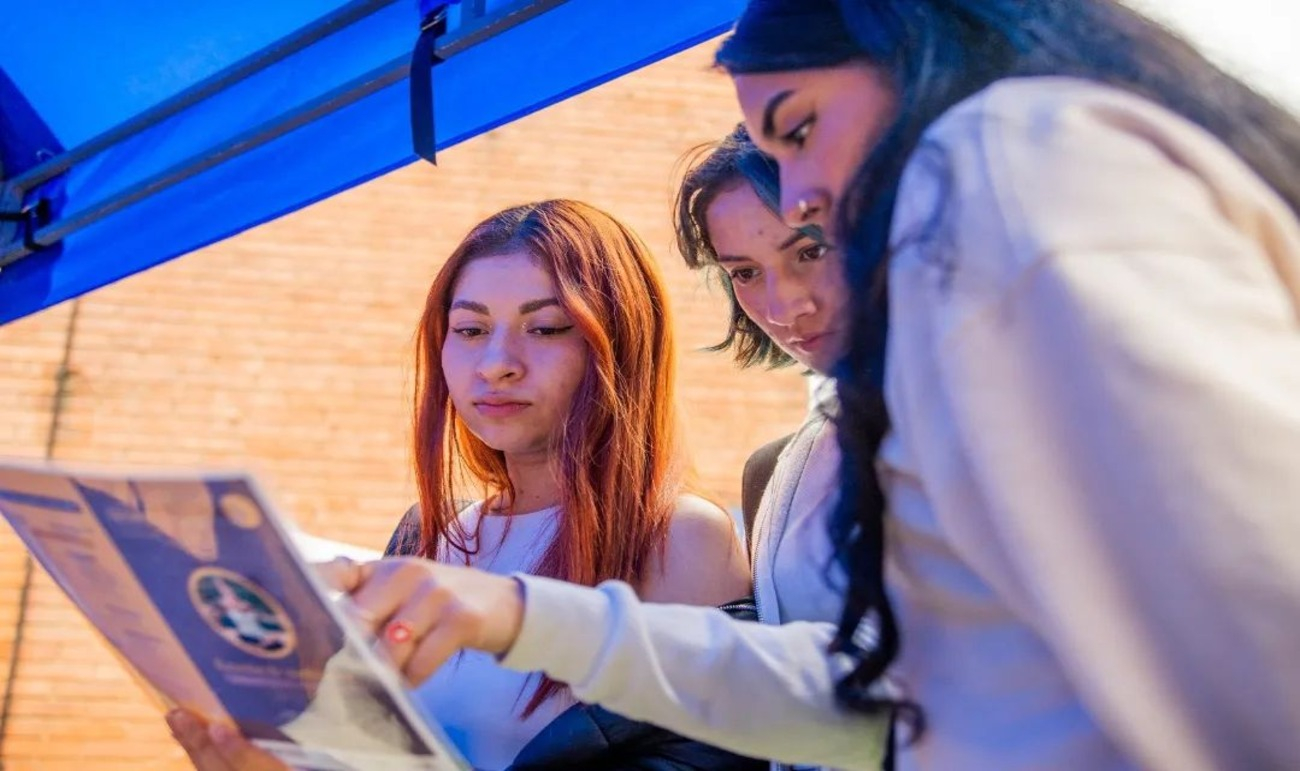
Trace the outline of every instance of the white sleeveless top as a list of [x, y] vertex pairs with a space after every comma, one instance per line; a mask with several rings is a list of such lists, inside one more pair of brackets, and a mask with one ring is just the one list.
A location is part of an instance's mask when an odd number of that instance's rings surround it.
[[[501, 667], [492, 655], [466, 650], [449, 661], [413, 693], [476, 769], [495, 771], [508, 767], [521, 749], [575, 701], [565, 693], [549, 699], [525, 720], [519, 716], [539, 685], [541, 675], [520, 673]], [[482, 515], [480, 502], [465, 509], [459, 517], [471, 537], [466, 544], [479, 550], [468, 558], [472, 566], [495, 574], [532, 573], [556, 532], [558, 506], [513, 516]], [[464, 565], [464, 556], [441, 554], [439, 560]], [[472, 537], [482, 520], [476, 543]]]

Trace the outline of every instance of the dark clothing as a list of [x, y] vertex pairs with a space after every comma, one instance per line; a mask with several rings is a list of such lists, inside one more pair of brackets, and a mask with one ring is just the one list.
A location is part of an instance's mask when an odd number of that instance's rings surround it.
[[407, 510], [395, 529], [384, 551], [384, 556], [419, 556], [421, 535], [421, 524], [418, 503]]
[[742, 509], [745, 532], [745, 541], [747, 549], [751, 549], [752, 532], [759, 505], [781, 452], [793, 437], [792, 433], [762, 446], [753, 452], [745, 464], [742, 474]]

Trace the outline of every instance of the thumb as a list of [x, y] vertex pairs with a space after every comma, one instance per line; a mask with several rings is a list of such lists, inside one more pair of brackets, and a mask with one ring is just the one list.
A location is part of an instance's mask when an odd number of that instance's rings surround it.
[[318, 576], [333, 590], [349, 594], [353, 593], [367, 581], [369, 571], [366, 564], [358, 563], [347, 557], [341, 556], [326, 562], [319, 562], [312, 565]]

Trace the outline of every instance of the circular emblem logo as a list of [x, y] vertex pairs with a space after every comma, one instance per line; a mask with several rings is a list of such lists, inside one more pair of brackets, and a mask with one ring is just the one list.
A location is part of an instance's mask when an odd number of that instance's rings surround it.
[[228, 570], [214, 567], [204, 567], [193, 571], [188, 582], [188, 592], [195, 609], [215, 633], [240, 650], [261, 658], [276, 659], [288, 656], [296, 648], [296, 632], [286, 612], [272, 596], [250, 579]]

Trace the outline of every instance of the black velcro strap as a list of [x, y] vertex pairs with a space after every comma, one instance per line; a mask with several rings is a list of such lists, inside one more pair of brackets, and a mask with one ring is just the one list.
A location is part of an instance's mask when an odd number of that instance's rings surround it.
[[436, 54], [437, 39], [446, 31], [446, 20], [447, 8], [443, 6], [427, 15], [421, 25], [421, 32], [413, 50], [409, 70], [410, 100], [410, 113], [413, 147], [417, 155], [436, 166], [436, 141], [433, 96], [433, 68], [441, 61]]
[[[14, 212], [0, 210], [0, 222], [13, 222], [18, 223], [18, 236], [23, 241], [24, 247], [29, 253], [39, 251], [44, 247], [35, 241], [35, 235], [37, 230], [51, 221], [51, 211], [50, 200], [43, 198], [38, 198], [33, 202], [26, 204]], [[6, 245], [0, 241], [0, 246]]]

